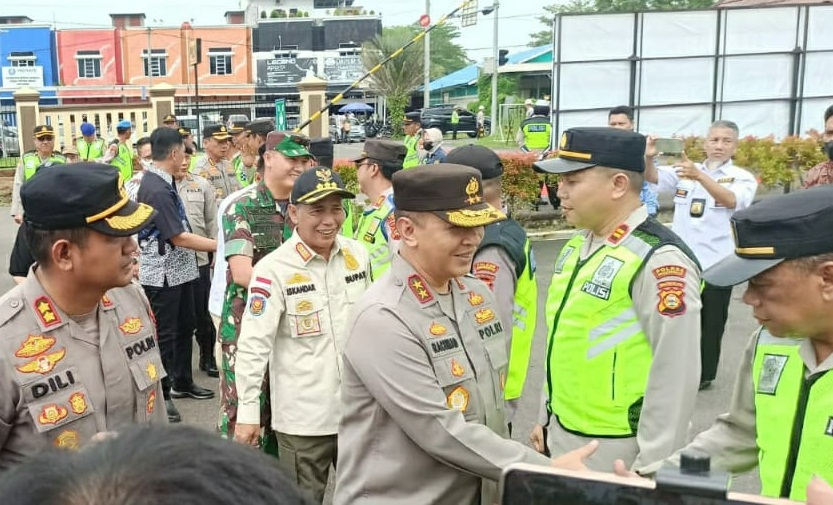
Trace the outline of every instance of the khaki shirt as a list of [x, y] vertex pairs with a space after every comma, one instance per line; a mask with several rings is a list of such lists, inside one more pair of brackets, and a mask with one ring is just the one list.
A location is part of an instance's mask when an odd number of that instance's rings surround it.
[[[193, 233], [206, 238], [215, 239], [214, 232], [217, 228], [217, 204], [213, 188], [209, 182], [202, 177], [188, 173], [184, 179], [176, 182], [177, 191], [183, 203]], [[209, 256], [207, 252], [196, 251], [197, 263], [200, 267], [209, 265]]]
[[347, 324], [353, 307], [370, 284], [369, 255], [359, 242], [338, 235], [328, 262], [304, 244], [297, 233], [255, 265], [248, 291], [247, 308], [243, 314], [238, 342], [235, 369], [239, 402], [237, 423], [260, 424], [260, 393], [263, 376], [268, 360], [272, 411], [272, 428], [281, 433], [303, 436], [333, 435], [337, 433], [341, 412], [340, 391], [342, 371], [341, 354], [344, 350]]
[[0, 299], [0, 471], [18, 464], [49, 445], [73, 449], [84, 445], [98, 432], [113, 431], [135, 423], [167, 423], [160, 380], [165, 374], [158, 348], [155, 326], [150, 306], [141, 288], [134, 284], [108, 291], [97, 308], [97, 334], [87, 330], [59, 309], [51, 300], [31, 270], [25, 282], [13, 289]]
[[[688, 446], [676, 452], [667, 462], [679, 466], [679, 453], [693, 449], [704, 452], [710, 456], [712, 468], [717, 468], [736, 474], [751, 470], [758, 465], [758, 449], [756, 441], [756, 422], [755, 391], [753, 379], [753, 366], [760, 328], [755, 329], [740, 362], [729, 411], [719, 416], [711, 427], [698, 435]], [[821, 363], [817, 362], [815, 351], [810, 340], [806, 339], [799, 344], [799, 354], [805, 366], [805, 377], [822, 373], [833, 369], [833, 354]], [[644, 469], [641, 473], [647, 474], [656, 472], [664, 462], [660, 462]]]
[[204, 178], [209, 182], [214, 189], [217, 204], [226, 197], [242, 187], [237, 179], [234, 167], [228, 159], [222, 159], [215, 163], [206, 155], [201, 155], [190, 172]]
[[509, 464], [520, 462], [549, 465], [550, 459], [508, 438], [503, 406], [503, 386], [508, 362], [505, 344], [507, 332], [499, 318], [493, 295], [483, 283], [469, 276], [453, 279], [450, 294], [438, 295], [401, 256], [395, 256], [389, 273], [373, 283], [355, 309], [343, 358], [342, 395], [343, 416], [339, 429], [339, 455], [334, 504], [474, 504], [482, 494], [484, 503], [496, 502], [494, 483]]
[[[636, 436], [631, 438], [601, 439], [599, 448], [587, 461], [587, 467], [592, 470], [611, 472], [615, 459], [623, 459], [626, 464], [637, 471], [654, 462], [665, 459], [686, 443], [700, 379], [700, 268], [676, 246], [664, 246], [657, 249], [648, 259], [632, 283], [632, 301], [640, 324], [651, 345], [653, 357]], [[657, 309], [662, 290], [658, 285], [669, 280], [684, 282], [685, 313], [673, 316], [664, 315]], [[554, 417], [549, 424], [549, 446], [553, 455], [559, 455], [583, 446], [591, 440], [563, 430]], [[580, 232], [588, 236], [579, 257], [583, 260], [604, 244], [586, 230]], [[631, 232], [648, 217], [645, 207], [641, 205], [625, 222]], [[665, 276], [659, 277], [653, 272], [668, 266], [683, 267], [683, 277]], [[628, 235], [624, 235], [614, 243], [619, 243]]]

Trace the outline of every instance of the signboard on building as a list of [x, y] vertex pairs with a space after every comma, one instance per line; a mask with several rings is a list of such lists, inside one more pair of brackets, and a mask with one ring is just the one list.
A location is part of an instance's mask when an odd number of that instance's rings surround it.
[[36, 88], [40, 88], [44, 86], [43, 66], [34, 66], [14, 67], [4, 66], [2, 69], [2, 87], [7, 88], [21, 88], [25, 87]]
[[286, 121], [286, 100], [282, 98], [275, 100], [275, 129], [278, 131], [283, 131], [287, 130]]
[[261, 86], [284, 86], [298, 84], [309, 72], [314, 76], [317, 72], [316, 58], [277, 58], [266, 60], [258, 60], [257, 65], [257, 84]]
[[325, 79], [331, 83], [335, 82], [350, 83], [354, 82], [364, 75], [365, 71], [361, 56], [357, 55], [349, 55], [351, 56], [328, 57], [324, 58], [324, 69]]

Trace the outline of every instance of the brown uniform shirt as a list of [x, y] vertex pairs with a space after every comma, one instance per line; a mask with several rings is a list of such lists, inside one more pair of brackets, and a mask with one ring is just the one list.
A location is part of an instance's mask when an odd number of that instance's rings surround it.
[[165, 375], [158, 348], [155, 326], [150, 307], [140, 287], [135, 285], [109, 290], [98, 306], [94, 315], [71, 318], [60, 310], [43, 289], [32, 270], [24, 283], [17, 286], [0, 299], [0, 472], [18, 464], [50, 444], [74, 450], [86, 443], [98, 432], [112, 431], [133, 423], [166, 422], [160, 379]]

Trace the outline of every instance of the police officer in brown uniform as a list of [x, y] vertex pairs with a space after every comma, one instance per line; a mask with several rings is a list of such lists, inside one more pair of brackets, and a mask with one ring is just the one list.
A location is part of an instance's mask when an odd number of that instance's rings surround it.
[[334, 504], [494, 504], [496, 497], [496, 480], [510, 463], [558, 464], [580, 469], [582, 459], [594, 450], [593, 443], [554, 462], [522, 444], [509, 439], [504, 414], [503, 388], [508, 364], [506, 348], [507, 329], [503, 329], [494, 296], [483, 282], [468, 275], [475, 252], [484, 234], [484, 226], [505, 219], [504, 214], [483, 200], [481, 173], [463, 165], [445, 164], [440, 167], [425, 165], [394, 174], [393, 182], [397, 221], [402, 243], [388, 274], [377, 280], [354, 308], [343, 355], [342, 384], [342, 417], [338, 432], [339, 454]]
[[22, 187], [21, 197], [28, 226], [27, 239], [37, 262], [24, 281], [0, 299], [0, 472], [50, 445], [74, 449], [88, 442], [96, 433], [115, 430], [134, 423], [165, 422], [160, 380], [165, 374], [158, 349], [152, 310], [139, 285], [131, 284], [133, 257], [138, 247], [132, 237], [156, 214], [152, 208], [129, 200], [116, 170], [106, 165], [86, 162], [73, 165], [72, 170], [43, 169]]

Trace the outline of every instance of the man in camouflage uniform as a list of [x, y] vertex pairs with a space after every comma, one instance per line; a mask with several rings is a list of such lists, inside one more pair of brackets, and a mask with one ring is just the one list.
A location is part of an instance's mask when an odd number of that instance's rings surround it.
[[[295, 180], [310, 164], [311, 156], [307, 148], [309, 143], [308, 139], [299, 135], [276, 131], [268, 134], [265, 145], [263, 177], [259, 183], [251, 186], [230, 204], [222, 217], [224, 241], [224, 253], [228, 263], [227, 285], [220, 324], [219, 339], [222, 358], [221, 363], [220, 384], [221, 398], [218, 428], [223, 437], [232, 438], [234, 433], [238, 404], [234, 368], [240, 324], [246, 306], [247, 290], [252, 279], [252, 268], [257, 262], [291, 236], [292, 224], [288, 221], [286, 211], [289, 197]], [[261, 395], [261, 426], [269, 428], [271, 419], [268, 398], [268, 376], [264, 381], [265, 394]], [[260, 445], [268, 452], [272, 452], [276, 446], [273, 436], [264, 435]]]

